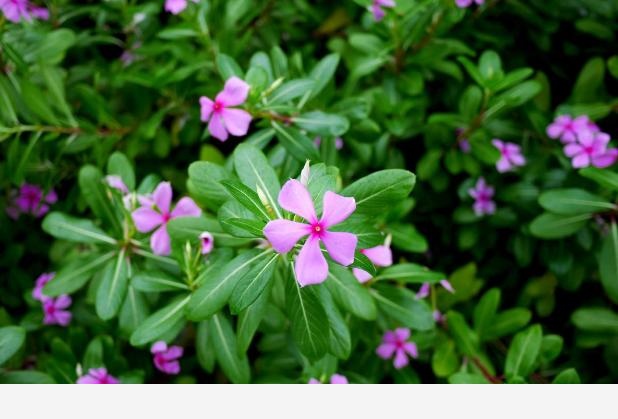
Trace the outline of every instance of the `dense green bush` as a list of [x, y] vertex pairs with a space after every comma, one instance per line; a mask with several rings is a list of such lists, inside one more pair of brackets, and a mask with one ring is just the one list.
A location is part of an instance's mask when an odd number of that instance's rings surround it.
[[0, 178], [1, 182], [0, 383], [146, 382], [521, 383], [615, 382], [618, 374], [618, 174], [614, 166], [618, 153], [610, 137], [616, 132], [618, 61], [616, 50], [618, 2], [603, 0], [398, 0], [280, 1], [272, 0], [50, 1], [0, 0]]

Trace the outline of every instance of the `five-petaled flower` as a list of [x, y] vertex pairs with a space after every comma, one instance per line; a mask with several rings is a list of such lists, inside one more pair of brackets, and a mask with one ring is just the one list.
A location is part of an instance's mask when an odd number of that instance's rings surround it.
[[587, 115], [583, 115], [573, 118], [569, 115], [559, 115], [554, 120], [547, 128], [546, 132], [549, 137], [553, 139], [560, 139], [560, 141], [566, 144], [576, 142], [581, 134], [600, 132], [599, 128]]
[[[387, 267], [392, 265], [393, 261], [392, 253], [389, 242], [385, 244], [366, 249], [361, 249], [360, 253], [364, 254], [373, 264], [379, 267]], [[364, 270], [359, 268], [353, 268], [353, 273], [359, 282], [364, 283], [371, 279], [371, 274]]]
[[142, 206], [132, 212], [132, 218], [137, 230], [143, 233], [147, 233], [156, 228], [158, 229], [151, 235], [150, 244], [153, 252], [158, 255], [169, 255], [171, 250], [170, 247], [170, 239], [167, 229], [167, 223], [172, 219], [180, 217], [198, 217], [202, 214], [200, 209], [190, 197], [182, 197], [177, 203], [174, 209], [170, 211], [172, 199], [172, 189], [169, 182], [161, 182], [156, 188], [152, 195], [152, 205], [149, 205], [149, 199], [141, 199]]
[[157, 369], [167, 374], [174, 375], [178, 374], [180, 371], [180, 364], [178, 360], [183, 354], [183, 348], [179, 346], [169, 346], [163, 341], [158, 341], [153, 344], [151, 348], [151, 352], [153, 355], [153, 362]]
[[[165, 3], [164, 7], [165, 11], [169, 12], [175, 15], [176, 15], [180, 13], [184, 10], [185, 10], [188, 4], [188, 0], [166, 0]], [[199, 2], [199, 0], [192, 0], [195, 4]]]
[[47, 20], [49, 19], [49, 12], [47, 9], [31, 4], [29, 0], [0, 0], [0, 8], [7, 20], [16, 23], [21, 20], [30, 21], [34, 18], [36, 19]]
[[495, 203], [492, 199], [494, 192], [494, 188], [486, 184], [485, 180], [482, 176], [477, 182], [476, 185], [468, 190], [469, 195], [474, 199], [473, 210], [477, 216], [489, 215], [494, 213], [496, 209]]
[[350, 216], [357, 207], [354, 198], [342, 196], [330, 191], [325, 192], [323, 199], [323, 209], [321, 219], [317, 217], [311, 196], [306, 186], [294, 178], [286, 182], [279, 195], [278, 201], [282, 208], [305, 219], [309, 224], [283, 219], [272, 220], [264, 227], [264, 235], [278, 253], [286, 253], [293, 249], [297, 242], [304, 237], [308, 237], [297, 256], [295, 262], [295, 271], [297, 280], [301, 286], [323, 282], [328, 277], [328, 265], [320, 247], [320, 241], [324, 242], [327, 252], [333, 260], [344, 266], [352, 264], [358, 239], [353, 233], [328, 231], [331, 227], [342, 222]]
[[52, 189], [46, 195], [38, 185], [24, 183], [17, 191], [12, 191], [11, 196], [11, 203], [7, 206], [6, 211], [7, 215], [13, 219], [17, 219], [22, 214], [29, 214], [35, 217], [41, 217], [49, 211], [50, 205], [57, 202], [57, 193]]
[[486, 0], [455, 0], [456, 5], [460, 8], [466, 8], [470, 6], [475, 3], [480, 6], [480, 5], [484, 4], [484, 1]]
[[509, 171], [518, 166], [523, 166], [526, 162], [524, 157], [521, 152], [521, 147], [514, 143], [504, 142], [498, 139], [493, 139], [492, 144], [500, 151], [500, 158], [496, 164], [496, 169], [501, 173]]
[[101, 368], [93, 368], [89, 369], [88, 373], [78, 378], [77, 384], [119, 384], [119, 380], [108, 373], [107, 369], [103, 367]]
[[394, 356], [393, 364], [396, 369], [400, 369], [408, 365], [409, 361], [408, 357], [417, 358], [418, 356], [418, 352], [416, 344], [412, 342], [408, 342], [411, 334], [410, 329], [404, 328], [398, 328], [393, 331], [386, 331], [383, 336], [382, 343], [377, 349], [376, 352], [379, 357], [383, 359], [389, 359]]
[[578, 134], [577, 141], [566, 144], [564, 148], [565, 155], [573, 160], [571, 161], [573, 168], [582, 168], [592, 166], [600, 168], [604, 168], [613, 165], [618, 158], [618, 149], [614, 148], [607, 148], [611, 137], [603, 132], [588, 132]]
[[372, 0], [372, 4], [369, 6], [369, 10], [373, 15], [375, 21], [381, 21], [385, 15], [385, 11], [381, 8], [385, 7], [389, 8], [393, 8], [397, 5], [394, 0]]
[[[330, 378], [330, 384], [349, 384], [348, 380], [345, 376], [338, 374], [333, 374]], [[311, 378], [308, 383], [309, 384], [323, 384], [319, 380], [315, 378]]]
[[208, 129], [212, 136], [222, 141], [226, 141], [228, 137], [228, 133], [237, 136], [243, 136], [247, 134], [252, 117], [247, 111], [240, 109], [233, 109], [230, 107], [241, 105], [246, 101], [250, 87], [246, 82], [234, 76], [227, 80], [222, 91], [216, 96], [214, 102], [209, 98], [204, 96], [200, 97], [201, 113], [201, 119], [204, 123], [209, 121]]
[[44, 324], [66, 326], [70, 323], [72, 316], [71, 312], [66, 310], [72, 303], [71, 297], [68, 295], [61, 295], [56, 298], [44, 298], [42, 301], [44, 316]]

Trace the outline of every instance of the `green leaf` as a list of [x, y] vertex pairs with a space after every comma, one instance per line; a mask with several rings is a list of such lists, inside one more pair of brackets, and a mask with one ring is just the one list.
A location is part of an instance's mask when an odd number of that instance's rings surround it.
[[454, 373], [458, 369], [460, 362], [456, 352], [454, 343], [450, 340], [446, 340], [437, 346], [435, 352], [433, 353], [431, 362], [434, 374], [439, 377], [447, 377]]
[[327, 315], [330, 329], [330, 337], [329, 341], [330, 347], [329, 352], [340, 359], [346, 359], [349, 357], [351, 350], [351, 338], [349, 329], [344, 319], [336, 306], [330, 293], [326, 287], [316, 287], [317, 295]]
[[[262, 233], [266, 222], [251, 219], [235, 218], [222, 218], [221, 221], [222, 226], [232, 233], [236, 233], [239, 231], [236, 229], [240, 229], [247, 233], [249, 237], [262, 238], [264, 234]], [[244, 233], [241, 237], [247, 237]]]
[[248, 360], [245, 354], [239, 355], [237, 347], [237, 340], [231, 325], [228, 319], [224, 315], [219, 313], [212, 316], [208, 322], [210, 334], [209, 335], [212, 340], [217, 360], [227, 377], [235, 384], [250, 383], [250, 369]]
[[232, 178], [231, 174], [221, 166], [210, 162], [203, 162], [195, 162], [190, 165], [188, 170], [189, 178], [187, 185], [189, 191], [194, 198], [201, 204], [216, 211], [222, 204], [230, 199], [230, 195], [220, 181]]
[[542, 340], [542, 331], [540, 325], [534, 325], [514, 336], [514, 338], [509, 348], [506, 359], [505, 368], [505, 373], [507, 378], [522, 377], [526, 377], [532, 373], [535, 367], [536, 361], [540, 352]]
[[43, 77], [49, 90], [50, 95], [56, 108], [58, 108], [64, 115], [68, 124], [74, 127], [78, 125], [71, 111], [71, 108], [66, 99], [65, 92], [64, 83], [62, 79], [62, 74], [59, 69], [40, 64], [39, 69], [40, 73]]
[[254, 265], [263, 259], [270, 258], [272, 250], [265, 250], [253, 249], [239, 255], [220, 269], [214, 272], [210, 272], [203, 280], [199, 278], [201, 285], [193, 294], [190, 302], [188, 306], [188, 317], [193, 320], [202, 320], [211, 316], [222, 308], [228, 301], [235, 287], [242, 278], [252, 269]]
[[600, 57], [595, 57], [587, 61], [580, 73], [573, 89], [572, 96], [570, 101], [574, 104], [581, 103], [591, 103], [598, 100], [598, 95], [603, 88], [603, 84], [605, 69], [605, 65], [604, 60]]
[[199, 363], [206, 372], [213, 373], [216, 358], [215, 351], [211, 339], [210, 339], [208, 327], [209, 323], [208, 321], [203, 321], [198, 323], [197, 327], [195, 343], [197, 358]]
[[388, 279], [395, 280], [406, 283], [420, 284], [425, 283], [436, 283], [447, 277], [442, 273], [430, 271], [427, 267], [411, 263], [401, 263], [403, 264], [394, 265], [384, 269], [375, 279], [378, 280], [384, 280]]
[[315, 82], [310, 79], [298, 79], [296, 80], [292, 80], [283, 84], [279, 87], [269, 96], [268, 101], [269, 105], [282, 104], [310, 92], [315, 87]]
[[118, 234], [122, 234], [122, 227], [120, 223], [119, 218], [115, 211], [107, 194], [106, 188], [103, 183], [103, 177], [99, 169], [90, 165], [86, 165], [81, 168], [79, 172], [79, 185], [82, 194], [89, 206], [96, 216], [113, 229]]
[[580, 378], [578, 374], [574, 368], [570, 368], [563, 371], [556, 376], [552, 382], [552, 384], [581, 384]]
[[489, 384], [491, 383], [484, 377], [480, 375], [476, 374], [467, 373], [459, 372], [454, 374], [449, 377], [449, 384]]
[[216, 58], [216, 65], [221, 78], [225, 81], [234, 76], [242, 79], [244, 75], [242, 69], [235, 60], [231, 57], [225, 54], [219, 53]]
[[618, 315], [609, 309], [600, 307], [596, 308], [580, 308], [574, 312], [571, 319], [576, 327], [584, 331], [602, 334], [606, 334], [611, 335], [618, 334]]
[[312, 111], [292, 118], [292, 122], [302, 129], [317, 135], [326, 136], [340, 136], [346, 133], [350, 126], [349, 121], [345, 117], [335, 114], [329, 114], [318, 111]]
[[408, 289], [389, 286], [387, 285], [376, 285], [370, 292], [375, 299], [381, 311], [396, 322], [399, 325], [422, 331], [431, 329], [435, 326], [432, 311], [425, 301], [416, 299], [415, 294]]
[[330, 323], [329, 322], [326, 311], [319, 301], [313, 286], [301, 287], [292, 275], [287, 275], [286, 292], [286, 306], [291, 326], [293, 338], [302, 353], [311, 361], [316, 361], [324, 356], [329, 351], [330, 332], [329, 328], [324, 326]]
[[460, 352], [466, 355], [474, 357], [478, 357], [479, 353], [479, 339], [477, 334], [469, 327], [464, 318], [459, 312], [449, 311], [446, 316], [450, 333], [455, 341]]
[[93, 275], [96, 271], [100, 270], [102, 266], [112, 259], [117, 254], [114, 252], [110, 252], [101, 255], [97, 254], [92, 254], [76, 259], [64, 267], [55, 275], [54, 279], [46, 284], [43, 290], [44, 294], [51, 297], [56, 297], [62, 294], [70, 294], [80, 289]]
[[340, 60], [339, 54], [334, 53], [326, 56], [319, 61], [311, 71], [308, 77], [315, 82], [311, 90], [310, 98], [316, 97], [326, 86], [333, 77], [334, 75]]
[[140, 346], [157, 340], [175, 327], [177, 323], [184, 318], [184, 309], [189, 302], [191, 295], [179, 296], [167, 305], [154, 313], [145, 320], [132, 334], [130, 340], [131, 345], [136, 346]]
[[530, 320], [532, 316], [530, 310], [523, 308], [515, 308], [506, 310], [496, 315], [484, 334], [484, 340], [494, 340], [513, 333], [526, 325]]
[[284, 126], [272, 120], [271, 125], [275, 129], [277, 137], [282, 146], [294, 157], [301, 162], [308, 160], [320, 160], [320, 156], [316, 147], [312, 140], [295, 128], [287, 126]]
[[33, 370], [24, 370], [22, 371], [9, 371], [0, 373], [0, 384], [56, 384], [55, 380], [50, 376], [42, 372]]
[[601, 249], [598, 260], [599, 262], [599, 270], [601, 282], [608, 297], [614, 302], [618, 302], [618, 228], [616, 222], [612, 222], [609, 229], [609, 234], [603, 238]]
[[131, 285], [137, 290], [148, 293], [185, 290], [190, 289], [184, 282], [180, 282], [177, 278], [172, 275], [162, 271], [142, 271], [133, 276], [131, 280]]
[[124, 248], [116, 255], [115, 260], [109, 262], [103, 270], [102, 279], [96, 294], [96, 311], [98, 316], [104, 320], [109, 320], [115, 316], [123, 303], [131, 274], [131, 264]]
[[237, 341], [239, 353], [244, 353], [248, 350], [254, 335], [266, 313], [271, 292], [274, 281], [269, 281], [264, 290], [250, 306], [239, 313], [237, 324]]
[[344, 196], [353, 196], [356, 200], [356, 212], [360, 214], [383, 214], [385, 208], [391, 207], [408, 196], [414, 187], [415, 181], [415, 176], [411, 172], [400, 169], [389, 169], [376, 172], [360, 179], [343, 189], [340, 194]]
[[227, 190], [229, 194], [247, 209], [260, 218], [264, 220], [268, 220], [271, 218], [264, 207], [257, 193], [252, 189], [240, 182], [235, 180], [229, 179], [220, 182]]
[[44, 219], [42, 225], [43, 230], [56, 238], [81, 243], [104, 243], [114, 245], [116, 244], [116, 240], [108, 236], [104, 231], [99, 228], [90, 220], [77, 218], [58, 212], [51, 212]]
[[26, 331], [22, 327], [14, 326], [8, 326], [0, 328], [0, 366], [4, 364], [8, 360], [19, 350], [25, 341]]
[[474, 329], [481, 340], [484, 340], [486, 331], [490, 328], [493, 322], [500, 304], [501, 292], [499, 288], [492, 288], [484, 294], [474, 309]]
[[618, 190], [618, 174], [610, 171], [593, 167], [590, 167], [579, 170], [579, 174], [594, 181], [603, 187], [610, 189], [615, 191]]
[[347, 311], [351, 312], [358, 317], [369, 321], [375, 320], [377, 313], [376, 306], [367, 288], [363, 287], [348, 269], [336, 264], [330, 263], [328, 278], [325, 283], [336, 302]]
[[188, 27], [183, 27], [177, 24], [177, 26], [165, 28], [157, 33], [157, 37], [162, 39], [169, 40], [175, 40], [189, 38], [196, 38], [200, 36], [199, 32], [195, 31], [195, 30]]
[[427, 251], [428, 247], [428, 243], [424, 236], [411, 224], [391, 223], [386, 231], [392, 235], [392, 243], [394, 247], [408, 252], [417, 253], [423, 253]]
[[581, 189], [572, 189], [557, 189], [544, 192], [539, 196], [539, 204], [546, 210], [556, 214], [566, 215], [589, 214], [606, 210], [613, 210], [617, 208], [616, 205], [608, 202], [602, 198]]
[[545, 239], [556, 239], [566, 237], [574, 234], [583, 228], [587, 220], [591, 218], [592, 214], [562, 215], [550, 213], [543, 213], [535, 218], [530, 225], [530, 231], [534, 236]]
[[129, 191], [135, 190], [136, 183], [135, 180], [135, 175], [133, 167], [127, 157], [123, 153], [119, 152], [113, 152], [108, 161], [107, 167], [107, 171], [109, 175], [114, 175], [119, 176], [127, 187]]
[[279, 254], [275, 253], [256, 262], [249, 272], [240, 279], [236, 285], [230, 297], [230, 306], [233, 314], [239, 313], [253, 303], [261, 294], [266, 288], [273, 276]]
[[129, 336], [143, 323], [148, 316], [149, 312], [147, 302], [143, 294], [135, 289], [132, 283], [128, 288], [127, 293], [119, 313], [119, 327], [122, 332]]
[[[215, 242], [215, 246], [234, 246], [243, 245], [247, 243], [246, 239], [235, 238], [226, 232], [214, 217], [204, 214], [200, 217], [180, 217], [170, 220], [167, 225], [167, 229], [172, 241], [172, 249], [178, 244], [184, 245], [187, 241], [196, 246], [202, 246], [198, 236], [203, 232], [208, 232], [212, 234]], [[233, 199], [227, 202], [236, 203]]]

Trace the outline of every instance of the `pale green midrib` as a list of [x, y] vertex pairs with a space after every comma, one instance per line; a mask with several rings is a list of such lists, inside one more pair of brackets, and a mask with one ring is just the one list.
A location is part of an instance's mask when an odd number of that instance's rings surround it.
[[119, 253], [116, 262], [112, 278], [112, 281], [109, 293], [107, 295], [106, 305], [108, 309], [109, 308], [117, 284], [119, 280], [120, 274], [122, 267], [125, 251], [123, 248]]
[[[71, 271], [72, 272], [68, 275], [64, 278], [73, 278], [87, 272], [97, 266], [104, 263], [110, 259], [114, 256], [115, 252], [109, 252], [101, 256], [94, 260], [90, 263], [82, 266], [76, 269]], [[49, 287], [53, 289], [54, 282], [51, 282]]]
[[77, 227], [69, 223], [63, 222], [58, 222], [57, 225], [67, 230], [72, 231], [81, 235], [97, 239], [104, 242], [111, 244], [116, 244], [116, 240], [111, 237], [97, 233], [95, 233], [89, 230]]
[[263, 192], [267, 195], [270, 203], [273, 209], [279, 218], [283, 218], [281, 214], [278, 209], [277, 204], [274, 200], [270, 193], [270, 192], [263, 181], [257, 170], [253, 164], [250, 159], [246, 159], [257, 179]]
[[385, 188], [381, 189], [377, 192], [362, 199], [356, 202], [357, 207], [364, 202], [370, 199], [372, 199], [379, 195], [384, 193], [389, 190], [397, 187], [402, 181], [403, 183], [403, 179], [402, 179], [391, 185]]
[[594, 201], [572, 198], [564, 198], [557, 200], [562, 202], [565, 203], [578, 204], [591, 206], [594, 207], [606, 208], [611, 209], [615, 209], [617, 205], [606, 202]]
[[[300, 83], [295, 83], [297, 84], [289, 84], [281, 86], [282, 88], [278, 90], [277, 95], [275, 96], [271, 96], [270, 100], [268, 101], [271, 103], [276, 103], [279, 99], [279, 98], [284, 96], [284, 92], [286, 95], [289, 91], [293, 91]], [[314, 83], [312, 79], [306, 79], [306, 80], [310, 81]], [[288, 87], [285, 90], [284, 87]]]
[[[164, 278], [154, 277], [148, 277], [148, 280], [142, 279], [147, 282], [152, 282], [167, 285], [177, 288], [185, 290], [189, 288], [186, 284], [178, 282], [174, 280]], [[134, 280], [136, 279], [135, 277]]]
[[[270, 219], [270, 217], [263, 207], [261, 202], [255, 200], [243, 190], [235, 187], [234, 185], [230, 185], [233, 189], [241, 194], [253, 204], [267, 219]], [[241, 218], [243, 217], [238, 217]]]
[[135, 299], [135, 290], [131, 287], [129, 287], [129, 302], [132, 314], [133, 314], [134, 324], [137, 325], [137, 316], [138, 318], [137, 311], [137, 305]]
[[176, 307], [167, 314], [161, 318], [158, 322], [154, 323], [154, 325], [150, 328], [152, 329], [156, 328], [159, 325], [166, 321], [174, 315], [187, 304], [191, 296], [190, 295], [186, 297], [185, 298], [185, 299], [179, 302]]
[[246, 293], [253, 285], [257, 280], [268, 268], [277, 258], [279, 254], [274, 254], [272, 257], [258, 273], [254, 277], [245, 288], [238, 298], [238, 300], [242, 300], [244, 297]]
[[402, 311], [408, 311], [403, 307], [399, 305], [398, 305], [385, 297], [381, 295], [376, 291], [374, 290], [370, 290], [371, 293], [378, 299], [389, 305], [394, 307]]
[[532, 334], [532, 330], [530, 330], [526, 336], [522, 346], [522, 351], [521, 349], [520, 353], [516, 359], [516, 364], [515, 362], [513, 373], [518, 376], [520, 366], [527, 348], [529, 340], [530, 340]]
[[285, 136], [291, 142], [296, 145], [299, 149], [303, 149], [302, 145], [292, 136], [280, 127], [277, 123], [274, 122], [272, 123], [276, 131]]
[[296, 289], [299, 301], [299, 307], [301, 311], [304, 322], [306, 326], [307, 332], [307, 336], [310, 344], [315, 352], [317, 353], [317, 346], [315, 342], [314, 342], [312, 329], [310, 326], [310, 324], [305, 307], [302, 296], [301, 297], [300, 287], [295, 283], [294, 285]]
[[222, 348], [223, 348], [227, 358], [231, 361], [230, 363], [233, 367], [233, 368], [240, 377], [242, 375], [237, 365], [234, 361], [234, 357], [228, 345], [226, 340], [217, 315], [216, 314], [213, 318], [214, 323], [221, 340], [222, 344]]
[[553, 227], [558, 227], [571, 224], [574, 223], [587, 220], [587, 219], [591, 218], [592, 214], [583, 214], [575, 216], [566, 218], [561, 218], [553, 221], [549, 223], [548, 224]]

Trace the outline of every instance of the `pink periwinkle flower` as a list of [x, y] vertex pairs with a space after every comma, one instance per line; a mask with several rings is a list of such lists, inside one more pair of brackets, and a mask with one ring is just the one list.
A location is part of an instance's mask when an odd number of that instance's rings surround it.
[[12, 202], [6, 209], [7, 215], [15, 220], [22, 214], [29, 214], [39, 218], [46, 214], [50, 210], [50, 205], [57, 202], [57, 193], [52, 189], [46, 195], [38, 185], [30, 184], [27, 183], [22, 185], [18, 191], [12, 191]]
[[476, 185], [468, 190], [469, 195], [475, 200], [473, 207], [474, 211], [477, 216], [489, 215], [494, 213], [496, 209], [495, 203], [492, 199], [494, 192], [494, 188], [486, 184], [485, 180], [482, 176], [477, 182]]
[[7, 20], [16, 23], [21, 20], [30, 21], [34, 18], [36, 19], [47, 20], [49, 19], [49, 11], [42, 7], [38, 7], [32, 4], [27, 0], [0, 0], [0, 8]]
[[381, 8], [385, 7], [389, 8], [393, 8], [397, 5], [394, 0], [372, 0], [371, 6], [369, 6], [369, 10], [373, 15], [375, 21], [381, 21], [385, 15], [385, 11]]
[[142, 233], [147, 233], [157, 228], [151, 237], [150, 242], [151, 247], [154, 253], [158, 255], [169, 255], [171, 251], [170, 244], [170, 239], [167, 229], [167, 223], [172, 219], [182, 217], [198, 217], [202, 214], [200, 209], [190, 197], [182, 197], [177, 203], [174, 209], [170, 211], [172, 199], [172, 189], [169, 182], [161, 182], [156, 188], [152, 195], [152, 199], [153, 205], [148, 205], [150, 200], [145, 198], [141, 200], [142, 206], [132, 212], [132, 218], [137, 230]]
[[91, 368], [86, 375], [79, 377], [76, 384], [118, 384], [120, 383], [118, 379], [109, 374], [106, 368]]
[[[335, 139], [335, 146], [336, 150], [340, 150], [343, 148], [344, 144], [343, 138], [337, 137]], [[321, 144], [322, 140], [320, 136], [316, 136], [318, 137], [315, 137], [314, 142], [315, 146], [319, 148]]]
[[[342, 375], [338, 374], [333, 374], [330, 379], [330, 384], [349, 384], [349, 383], [346, 377]], [[315, 378], [311, 378], [308, 383], [309, 384], [322, 384], [321, 381], [320, 381]]]
[[471, 5], [475, 3], [480, 6], [480, 5], [484, 4], [484, 0], [455, 0], [456, 5], [460, 8], [466, 8], [471, 6]]
[[514, 143], [504, 142], [498, 139], [492, 139], [492, 144], [500, 151], [500, 158], [496, 164], [496, 169], [501, 173], [509, 171], [519, 166], [523, 166], [526, 161], [521, 152], [521, 147]]
[[214, 102], [209, 98], [204, 96], [200, 97], [201, 113], [201, 120], [205, 122], [209, 121], [208, 130], [213, 136], [221, 141], [226, 141], [228, 137], [228, 133], [237, 136], [243, 136], [247, 134], [252, 117], [247, 111], [240, 109], [233, 109], [229, 107], [241, 105], [246, 101], [250, 87], [247, 83], [237, 77], [232, 77], [226, 81], [223, 90], [216, 97]]
[[[379, 267], [387, 267], [392, 265], [393, 261], [392, 252], [389, 245], [385, 244], [366, 249], [361, 249], [360, 252], [366, 256], [373, 264]], [[371, 274], [364, 270], [359, 268], [353, 268], [353, 273], [359, 282], [364, 283], [371, 279]]]
[[326, 279], [328, 274], [328, 265], [320, 247], [320, 241], [324, 242], [327, 252], [333, 260], [344, 266], [352, 264], [358, 239], [355, 234], [344, 232], [331, 232], [329, 228], [344, 221], [356, 210], [355, 198], [345, 197], [328, 190], [324, 195], [322, 216], [318, 220], [309, 190], [302, 183], [295, 179], [291, 179], [285, 183], [278, 197], [278, 201], [282, 208], [305, 219], [308, 224], [282, 219], [272, 220], [264, 227], [264, 235], [278, 253], [286, 253], [293, 249], [297, 242], [305, 236], [309, 236], [302, 247], [295, 260], [295, 271], [297, 279], [301, 286], [320, 283]]
[[393, 331], [386, 331], [383, 336], [382, 343], [376, 350], [376, 354], [383, 359], [389, 359], [394, 356], [393, 364], [396, 369], [400, 369], [408, 365], [409, 361], [408, 357], [417, 358], [418, 356], [418, 350], [416, 344], [412, 342], [408, 342], [411, 334], [410, 329], [404, 328], [398, 328]]
[[567, 144], [564, 149], [565, 155], [572, 159], [571, 163], [574, 168], [582, 168], [592, 166], [600, 168], [604, 168], [613, 165], [618, 158], [618, 149], [614, 148], [607, 148], [611, 137], [607, 134], [602, 132], [586, 132], [580, 134], [576, 142], [572, 142]]
[[[165, 3], [164, 10], [175, 15], [176, 15], [180, 13], [185, 10], [188, 4], [188, 0], [166, 0]], [[192, 0], [195, 4], [199, 2], [199, 0]]]
[[72, 316], [70, 312], [66, 310], [72, 303], [71, 297], [67, 295], [61, 295], [56, 298], [44, 298], [42, 301], [44, 316], [44, 324], [66, 326], [70, 323]]
[[42, 273], [36, 280], [35, 286], [32, 293], [32, 297], [36, 300], [41, 301], [41, 302], [50, 297], [43, 295], [42, 291], [45, 285], [54, 278], [56, 272], [51, 272], [49, 273]]
[[201, 244], [201, 253], [205, 255], [211, 253], [214, 247], [214, 238], [212, 234], [208, 232], [204, 232], [199, 235], [199, 236]]
[[599, 127], [586, 115], [582, 115], [574, 118], [568, 115], [559, 115], [554, 120], [547, 128], [546, 132], [549, 137], [553, 139], [560, 139], [564, 144], [576, 142], [579, 136], [586, 133], [595, 133], [600, 131]]
[[179, 346], [173, 346], [169, 347], [164, 341], [158, 341], [152, 345], [151, 352], [153, 355], [153, 361], [157, 369], [167, 374], [174, 375], [178, 374], [180, 371], [180, 365], [178, 359], [182, 357], [183, 353], [183, 348]]

